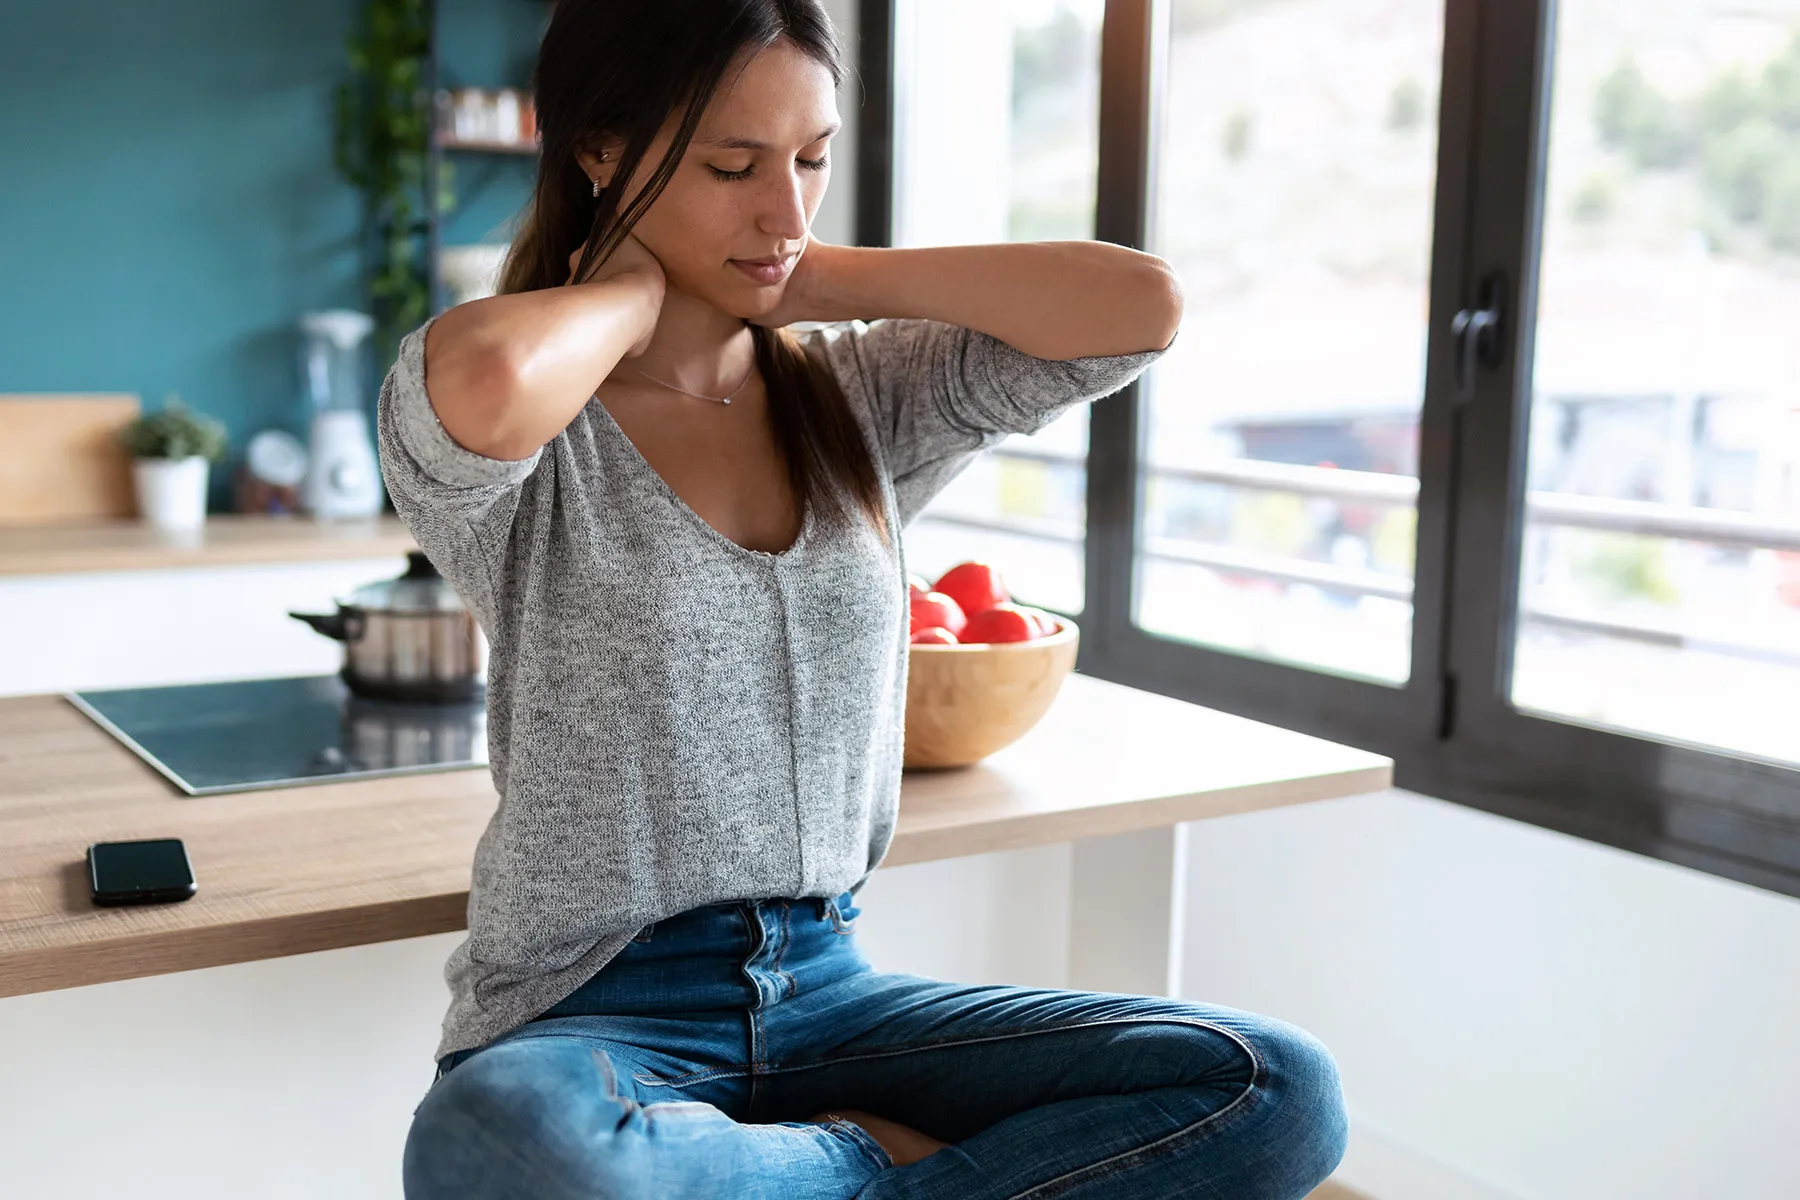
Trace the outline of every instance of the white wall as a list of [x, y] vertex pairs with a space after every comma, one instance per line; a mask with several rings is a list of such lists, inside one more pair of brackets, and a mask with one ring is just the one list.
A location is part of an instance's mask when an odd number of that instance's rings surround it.
[[1317, 1033], [1341, 1060], [1356, 1127], [1341, 1178], [1384, 1200], [1514, 1197], [1520, 1200], [1791, 1200], [1800, 1187], [1800, 901], [1420, 796], [1395, 792], [1196, 824], [1193, 828], [1186, 994], [1284, 1017]]
[[363, 584], [397, 576], [407, 567], [404, 556], [326, 562], [148, 571], [86, 572], [63, 575], [0, 577], [0, 696], [95, 688], [127, 687], [334, 672], [343, 664], [343, 646], [287, 615], [290, 611], [333, 612], [335, 600]]

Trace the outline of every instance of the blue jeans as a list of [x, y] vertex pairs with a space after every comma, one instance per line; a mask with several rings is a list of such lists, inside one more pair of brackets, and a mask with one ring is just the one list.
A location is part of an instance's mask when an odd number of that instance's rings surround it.
[[[1331, 1172], [1344, 1153], [1347, 1125], [1335, 1063], [1323, 1044], [1296, 1026], [1241, 1010], [1152, 996], [948, 982], [873, 970], [856, 943], [854, 899], [848, 891], [835, 898], [741, 900], [694, 908], [653, 925], [563, 1002], [485, 1045], [447, 1055], [414, 1116], [403, 1159], [404, 1191], [409, 1200], [1063, 1200], [1298, 1200]], [[807, 1118], [836, 1107], [866, 1109], [951, 1144], [930, 1156], [899, 1167], [870, 1135], [850, 1122], [807, 1123]]]

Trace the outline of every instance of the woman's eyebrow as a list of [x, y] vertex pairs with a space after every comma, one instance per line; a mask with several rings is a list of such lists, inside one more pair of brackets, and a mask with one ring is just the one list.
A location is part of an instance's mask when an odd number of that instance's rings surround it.
[[[695, 144], [709, 147], [733, 149], [764, 150], [769, 149], [767, 144], [754, 139], [734, 136], [721, 136], [709, 138], [694, 138]], [[834, 123], [826, 128], [804, 143], [808, 145], [834, 135], [841, 127], [841, 123]]]

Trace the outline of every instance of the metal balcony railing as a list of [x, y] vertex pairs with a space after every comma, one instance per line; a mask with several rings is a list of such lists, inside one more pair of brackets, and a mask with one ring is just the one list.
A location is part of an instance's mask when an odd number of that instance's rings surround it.
[[[1726, 547], [1800, 552], [1800, 523], [1717, 509], [1535, 492], [1527, 495], [1527, 519], [1544, 526], [1577, 528], [1701, 542]], [[1143, 470], [1153, 478], [1279, 492], [1357, 504], [1407, 508], [1416, 507], [1418, 484], [1412, 477], [1237, 459], [1194, 465], [1146, 463]], [[1333, 591], [1410, 602], [1413, 582], [1405, 576], [1163, 536], [1150, 536], [1140, 542], [1140, 553], [1148, 558]], [[1800, 645], [1771, 645], [1730, 632], [1684, 628], [1672, 623], [1633, 622], [1608, 615], [1525, 607], [1520, 619], [1534, 625], [1800, 667]], [[1078, 523], [1049, 519], [1008, 517], [990, 518], [945, 511], [921, 514], [926, 520], [1057, 543], [1079, 543], [1084, 535]], [[1085, 470], [1083, 457], [1028, 445], [996, 447], [992, 455]]]
[[[1800, 520], [1780, 520], [1725, 510], [1534, 491], [1527, 496], [1527, 518], [1534, 523], [1695, 541], [1738, 548], [1764, 548], [1800, 552]], [[1416, 507], [1418, 480], [1397, 475], [1236, 459], [1215, 461], [1199, 467], [1150, 462], [1144, 469], [1151, 477], [1288, 493], [1377, 506]], [[1026, 446], [994, 448], [992, 455], [1086, 469], [1083, 457]]]

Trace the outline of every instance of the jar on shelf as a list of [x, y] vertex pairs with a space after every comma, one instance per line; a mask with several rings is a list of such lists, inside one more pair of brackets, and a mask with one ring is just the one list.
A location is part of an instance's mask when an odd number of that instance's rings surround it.
[[493, 93], [493, 108], [494, 126], [492, 134], [492, 141], [509, 145], [518, 145], [521, 118], [520, 105], [516, 89], [502, 87]]

